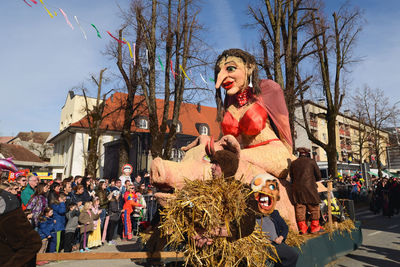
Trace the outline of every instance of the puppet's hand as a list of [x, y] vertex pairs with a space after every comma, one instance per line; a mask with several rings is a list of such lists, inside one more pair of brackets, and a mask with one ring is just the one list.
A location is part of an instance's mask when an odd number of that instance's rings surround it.
[[190, 149], [199, 145], [205, 145], [210, 141], [210, 137], [205, 135], [200, 135], [192, 142], [189, 145], [181, 147], [181, 150], [186, 152], [187, 151]]
[[281, 244], [283, 240], [283, 236], [278, 236], [280, 237], [278, 237], [273, 241], [277, 244]]
[[208, 233], [206, 233], [204, 229], [196, 229], [197, 234], [196, 235], [192, 237], [195, 241], [196, 246], [200, 248], [204, 246], [205, 245], [210, 245], [212, 244], [214, 240], [212, 239], [215, 237], [228, 237], [228, 232], [226, 227], [224, 226], [220, 227], [219, 227]]

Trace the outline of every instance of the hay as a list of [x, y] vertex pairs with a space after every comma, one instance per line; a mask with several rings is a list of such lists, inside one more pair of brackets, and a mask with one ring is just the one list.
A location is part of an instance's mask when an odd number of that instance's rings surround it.
[[231, 242], [225, 237], [213, 237], [214, 243], [208, 246], [206, 245], [201, 248], [197, 248], [192, 237], [197, 234], [196, 230], [204, 229], [206, 233], [211, 233], [221, 227], [225, 227], [230, 235], [234, 229], [230, 229], [230, 225], [240, 225], [239, 221], [242, 216], [246, 214], [245, 208], [247, 207], [246, 199], [251, 194], [250, 190], [242, 182], [232, 179], [227, 179], [220, 178], [206, 181], [197, 180], [193, 181], [186, 180], [184, 188], [174, 193], [175, 197], [168, 201], [161, 215], [162, 220], [160, 226], [163, 235], [168, 238], [168, 244], [172, 247], [178, 247], [184, 243], [185, 264], [190, 264], [196, 266], [237, 266], [242, 262], [247, 262], [247, 266], [263, 266], [267, 260], [277, 261], [277, 256], [275, 248], [270, 242], [265, 234], [261, 231], [260, 227], [256, 227], [252, 234], [246, 237]]
[[306, 242], [306, 238], [305, 235], [302, 235], [295, 231], [290, 227], [289, 226], [289, 231], [286, 239], [285, 242], [288, 246], [294, 247], [298, 247], [301, 251], [301, 245], [305, 243]]

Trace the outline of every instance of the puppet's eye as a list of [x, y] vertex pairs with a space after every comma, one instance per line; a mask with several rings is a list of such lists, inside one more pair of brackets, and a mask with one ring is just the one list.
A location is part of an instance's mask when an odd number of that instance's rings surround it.
[[234, 66], [228, 66], [227, 69], [227, 71], [232, 72], [236, 70], [236, 67]]
[[275, 190], [275, 185], [271, 184], [269, 186], [270, 190]]

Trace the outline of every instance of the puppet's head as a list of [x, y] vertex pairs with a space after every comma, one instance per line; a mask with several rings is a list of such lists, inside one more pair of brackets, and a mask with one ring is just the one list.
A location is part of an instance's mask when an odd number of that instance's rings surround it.
[[279, 192], [279, 187], [277, 179], [271, 175], [267, 173], [256, 175], [251, 182], [251, 188], [254, 192], [254, 196], [258, 204], [258, 208], [260, 212], [267, 215], [271, 214], [274, 210], [278, 200], [280, 199]]
[[227, 95], [233, 95], [239, 92], [244, 91], [247, 87], [251, 87], [251, 92], [255, 95], [259, 95], [260, 93], [258, 74], [258, 71], [255, 58], [247, 52], [240, 49], [230, 49], [224, 51], [217, 59], [215, 66], [215, 76], [216, 86], [217, 92], [221, 86], [225, 89]]

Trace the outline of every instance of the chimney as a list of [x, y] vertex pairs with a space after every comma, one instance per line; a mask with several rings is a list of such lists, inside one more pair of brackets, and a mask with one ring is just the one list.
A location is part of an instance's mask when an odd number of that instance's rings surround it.
[[350, 116], [351, 114], [350, 115], [350, 111], [351, 110], [347, 109], [343, 111], [343, 114], [346, 116]]
[[319, 101], [318, 102], [317, 101], [318, 105], [325, 107], [326, 107], [326, 103], [325, 99], [322, 98], [317, 100]]
[[201, 105], [199, 101], [197, 104], [197, 110], [200, 114], [201, 110]]

